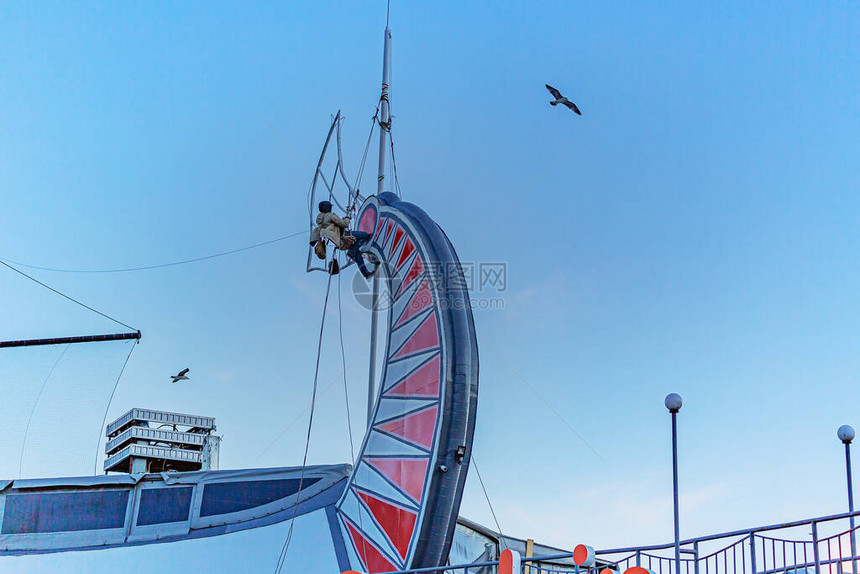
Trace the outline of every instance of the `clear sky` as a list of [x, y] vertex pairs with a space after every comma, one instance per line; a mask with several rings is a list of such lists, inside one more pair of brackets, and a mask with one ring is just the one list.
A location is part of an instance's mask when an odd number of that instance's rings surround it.
[[[845, 422], [860, 427], [860, 266], [860, 9], [856, 3], [422, 2], [395, 0], [390, 14], [394, 38], [392, 101], [398, 168], [404, 198], [424, 208], [447, 232], [464, 262], [505, 262], [508, 282], [503, 309], [476, 311], [482, 377], [474, 454], [504, 532], [569, 547], [584, 541], [599, 546], [669, 541], [672, 532], [669, 417], [661, 401], [672, 390], [686, 399], [679, 418], [683, 536], [845, 511], [843, 450], [834, 433]], [[343, 109], [346, 170], [355, 175], [378, 96], [385, 3], [316, 0], [276, 3], [2, 3], [0, 11], [0, 257], [50, 268], [103, 269], [144, 266], [226, 251], [305, 229], [305, 195], [313, 171], [260, 120], [262, 116], [306, 161], [314, 164], [332, 114]], [[296, 465], [302, 460], [306, 415], [267, 448], [309, 404], [325, 276], [304, 274], [306, 243], [299, 237], [232, 256], [158, 270], [112, 274], [32, 272], [35, 277], [143, 331], [110, 408], [110, 417], [139, 405], [216, 416], [222, 434], [221, 467]], [[88, 391], [86, 366], [49, 385], [33, 432], [46, 432], [57, 418], [87, 437], [77, 460], [48, 457], [50, 446], [28, 450], [24, 475], [88, 472], [111, 377], [121, 366], [127, 347], [115, 347]], [[115, 325], [0, 267], [0, 335], [2, 339], [113, 332]], [[311, 446], [311, 464], [349, 460], [335, 306], [329, 316], [321, 377], [322, 395]], [[352, 271], [343, 275], [344, 332], [355, 433], [363, 426], [368, 315], [350, 296]], [[45, 377], [17, 378], [5, 373], [0, 435], [17, 436], [25, 403]], [[461, 513], [490, 526], [493, 521], [475, 476], [470, 477]], [[580, 106], [583, 116], [551, 106], [543, 83], [553, 84]], [[80, 386], [87, 408], [62, 412], [70, 383]], [[3, 477], [18, 476], [18, 451], [3, 455]], [[191, 366], [191, 382], [171, 386], [167, 375]], [[49, 370], [53, 355], [46, 352], [34, 364]], [[17, 372], [27, 362], [1, 361]]]

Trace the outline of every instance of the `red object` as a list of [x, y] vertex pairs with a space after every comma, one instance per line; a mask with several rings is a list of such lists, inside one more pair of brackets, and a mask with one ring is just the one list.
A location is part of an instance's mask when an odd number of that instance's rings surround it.
[[405, 276], [401, 284], [395, 297], [399, 298], [401, 292], [405, 289], [418, 277], [424, 272], [423, 263], [419, 255], [414, 261], [411, 267]]
[[380, 424], [375, 427], [402, 438], [411, 443], [419, 445], [429, 449], [432, 445], [437, 416], [438, 408], [437, 404], [426, 409], [416, 412], [410, 413], [400, 418], [384, 423]]
[[438, 354], [429, 361], [385, 392], [384, 395], [395, 397], [405, 396], [419, 398], [435, 398], [439, 395], [440, 372], [440, 358]]
[[345, 522], [358, 554], [369, 574], [376, 574], [386, 572], [393, 572], [398, 570], [379, 550], [356, 529], [349, 522]]
[[416, 291], [406, 306], [401, 316], [397, 321], [393, 328], [395, 329], [413, 317], [417, 315], [431, 306], [433, 302], [433, 296], [429, 287], [429, 283], [426, 278]]
[[583, 544], [579, 544], [574, 548], [573, 555], [573, 560], [576, 565], [580, 566], [584, 565], [588, 557], [588, 547]]
[[406, 558], [417, 518], [417, 513], [392, 504], [365, 492], [356, 490], [356, 493], [367, 506], [370, 512], [382, 528], [389, 539], [404, 561]]
[[376, 228], [377, 210], [373, 207], [369, 207], [363, 213], [359, 222], [358, 230], [372, 234]]
[[402, 252], [400, 257], [395, 267], [395, 270], [398, 270], [408, 258], [414, 250], [415, 248], [414, 244], [410, 238], [407, 238]]
[[403, 229], [398, 226], [397, 230], [395, 232], [394, 239], [389, 256], [393, 256], [394, 253], [400, 241], [404, 235]]
[[374, 242], [382, 243], [384, 238], [385, 229], [388, 219], [384, 217], [380, 217], [377, 219], [377, 223], [374, 235], [371, 241]]
[[397, 352], [390, 360], [392, 361], [425, 351], [439, 346], [439, 337], [436, 317], [436, 313], [431, 313], [427, 318], [411, 337]]
[[519, 574], [519, 572], [515, 573], [513, 571], [513, 554], [510, 549], [506, 549], [501, 552], [499, 563], [499, 574]]
[[417, 502], [421, 501], [424, 485], [428, 462], [428, 458], [411, 459], [365, 458], [366, 462], [378, 470], [387, 477], [405, 493]]

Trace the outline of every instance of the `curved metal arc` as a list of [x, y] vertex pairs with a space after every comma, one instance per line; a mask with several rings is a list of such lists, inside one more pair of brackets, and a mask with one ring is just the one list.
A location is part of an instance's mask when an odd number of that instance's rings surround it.
[[[352, 524], [363, 508], [351, 488], [355, 483], [363, 491], [385, 497], [387, 490], [397, 491], [402, 502], [411, 508], [416, 521], [410, 530], [401, 531], [399, 525], [382, 526], [388, 541], [384, 552], [392, 564], [422, 567], [444, 564], [451, 543], [470, 457], [477, 396], [478, 356], [471, 310], [461, 291], [447, 289], [433, 281], [428, 266], [421, 273], [433, 294], [424, 319], [400, 333], [396, 349], [392, 347], [394, 307], [389, 305], [384, 358], [380, 370], [380, 393], [376, 398], [370, 427], [362, 442], [356, 468], [365, 468], [366, 473], [355, 472], [337, 505], [339, 517]], [[445, 234], [431, 218], [416, 206], [401, 201], [395, 194], [387, 193], [366, 200], [356, 217], [360, 223], [367, 208], [376, 209], [376, 233], [368, 250], [379, 258], [382, 265], [395, 263], [409, 240], [414, 247], [415, 260], [421, 259], [423, 265], [450, 264], [462, 273], [456, 253]], [[439, 385], [435, 397], [428, 399], [433, 409], [432, 436], [428, 419], [424, 438], [432, 445], [426, 455], [417, 455], [412, 449], [372, 438], [382, 435], [373, 430], [378, 423], [406, 418], [410, 414], [409, 398], [386, 397], [382, 391], [411, 376], [405, 372], [394, 374], [390, 366], [400, 362], [395, 355], [407, 345], [411, 337], [428, 337], [429, 331], [419, 334], [418, 324], [435, 325], [438, 338], [417, 344], [412, 357], [425, 356], [416, 366], [434, 365], [423, 376]], [[424, 466], [402, 467], [394, 473], [376, 479], [370, 460], [381, 458], [397, 462], [424, 461]], [[405, 266], [398, 271], [393, 269], [381, 277], [393, 293], [399, 292], [393, 281], [407, 271]], [[466, 448], [465, 459], [457, 461], [454, 453], [460, 445]], [[380, 236], [381, 225], [395, 225], [397, 230]], [[407, 303], [413, 295], [404, 290], [398, 297], [407, 297], [400, 304]], [[395, 536], [404, 546], [394, 548]], [[416, 289], [422, 284], [417, 277], [414, 284]], [[371, 530], [360, 536], [376, 536]], [[421, 492], [410, 491], [407, 483]], [[391, 239], [396, 233], [398, 243]]]
[[318, 179], [321, 174], [322, 165], [333, 133], [341, 114], [339, 109], [333, 120], [326, 137], [315, 171], [308, 202], [308, 209], [309, 221], [312, 229], [314, 224], [313, 207], [315, 197], [316, 187], [318, 183]]
[[[321, 176], [324, 184], [331, 194], [331, 188], [326, 181], [324, 176], [321, 171], [323, 162], [334, 131], [341, 117], [341, 111], [339, 110], [333, 119], [325, 140], [314, 174], [308, 200], [309, 232], [309, 238], [315, 226], [313, 211], [313, 207], [316, 202], [316, 190]], [[315, 267], [312, 265], [313, 257], [313, 247], [309, 245], [306, 267], [306, 272], [317, 271], [326, 271], [326, 269], [321, 267]]]
[[[323, 182], [323, 183], [329, 192], [329, 200], [333, 201], [337, 207], [346, 212], [346, 207], [342, 204], [334, 194], [333, 190], [334, 188], [334, 183], [330, 184], [321, 169], [319, 175]], [[332, 181], [336, 182], [338, 166], [335, 166], [335, 170]]]
[[[342, 117], [337, 126], [336, 139], [338, 159], [337, 165], [337, 169], [340, 174], [342, 179], [348, 190], [348, 202], [347, 200], [348, 207], [353, 207], [354, 203], [356, 200], [354, 197], [356, 193], [353, 187], [346, 178], [343, 165], [341, 131], [341, 125], [343, 120]], [[349, 215], [347, 208], [347, 214]]]
[[[313, 207], [316, 202], [316, 193], [320, 180], [328, 192], [330, 200], [334, 202], [347, 216], [360, 197], [357, 191], [349, 182], [346, 176], [343, 163], [341, 129], [344, 118], [339, 109], [332, 121], [314, 173], [308, 200], [309, 234], [313, 231], [315, 224]], [[333, 134], [335, 134], [337, 160], [330, 181], [323, 172], [322, 167]], [[347, 206], [343, 205], [333, 193], [334, 188], [339, 174], [348, 191]], [[313, 249], [309, 247], [306, 267], [306, 271], [328, 271], [325, 267], [313, 266]], [[341, 269], [349, 266], [352, 262], [347, 262]]]

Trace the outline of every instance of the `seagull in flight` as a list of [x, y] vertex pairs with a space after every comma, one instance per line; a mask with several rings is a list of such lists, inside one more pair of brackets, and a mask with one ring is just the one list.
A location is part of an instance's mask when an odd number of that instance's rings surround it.
[[547, 89], [556, 100], [550, 102], [550, 105], [555, 106], [561, 104], [567, 107], [579, 115], [582, 115], [580, 111], [577, 106], [566, 97], [565, 97], [556, 89], [545, 83]]
[[182, 380], [189, 380], [187, 374], [190, 370], [189, 368], [185, 368], [176, 375], [171, 375], [172, 383], [176, 383]]

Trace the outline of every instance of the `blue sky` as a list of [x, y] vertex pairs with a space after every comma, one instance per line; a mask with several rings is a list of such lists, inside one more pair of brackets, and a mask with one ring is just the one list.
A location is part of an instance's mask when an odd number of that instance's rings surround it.
[[[504, 531], [567, 547], [583, 541], [599, 546], [667, 541], [672, 536], [669, 418], [661, 402], [668, 391], [681, 392], [682, 533], [687, 536], [845, 510], [844, 471], [836, 427], [859, 422], [858, 235], [860, 167], [860, 11], [854, 3], [730, 3], [394, 2], [392, 100], [398, 168], [404, 197], [425, 209], [445, 229], [464, 261], [507, 263], [505, 308], [475, 313], [481, 348], [481, 389], [475, 455]], [[355, 174], [378, 95], [385, 9], [383, 2], [245, 3], [3, 5], [0, 9], [0, 258], [49, 267], [95, 269], [148, 265], [225, 251], [303, 230], [311, 170], [262, 123], [260, 115], [308, 162], [314, 163], [333, 112], [343, 109], [346, 169]], [[270, 449], [263, 451], [309, 404], [325, 276], [304, 274], [305, 245], [301, 238], [218, 259], [172, 268], [124, 274], [72, 274], [32, 271], [34, 276], [143, 331], [111, 406], [112, 417], [135, 405], [215, 415], [225, 439], [220, 460], [225, 467], [298, 464], [307, 420], [301, 417]], [[3, 339], [114, 331], [114, 325], [7, 271], [0, 273], [0, 333]], [[41, 457], [48, 450], [30, 449], [25, 469], [37, 475], [88, 472], [106, 390], [128, 347], [100, 351], [105, 367], [93, 380], [92, 400], [66, 422], [88, 439], [77, 457]], [[363, 423], [368, 315], [349, 295], [350, 274], [344, 274], [343, 308], [351, 403], [356, 433]], [[342, 384], [338, 381], [323, 395], [311, 447], [310, 463], [348, 461]], [[89, 375], [84, 366], [45, 390], [56, 410], [43, 409], [33, 423], [40, 433], [63, 408], [58, 398]], [[341, 362], [333, 308], [324, 345], [323, 388], [337, 379]], [[492, 520], [479, 486], [470, 477], [462, 513], [489, 525]], [[580, 106], [583, 117], [549, 106], [544, 82], [557, 86]], [[0, 436], [17, 434], [21, 409], [6, 406]], [[15, 404], [26, 404], [36, 382], [14, 377]], [[518, 377], [522, 377], [601, 455], [604, 464]], [[188, 365], [193, 371], [188, 385], [170, 385], [166, 376]], [[2, 465], [4, 476], [17, 476], [18, 452]], [[47, 370], [52, 355], [25, 358]], [[20, 374], [26, 359], [2, 362]]]

